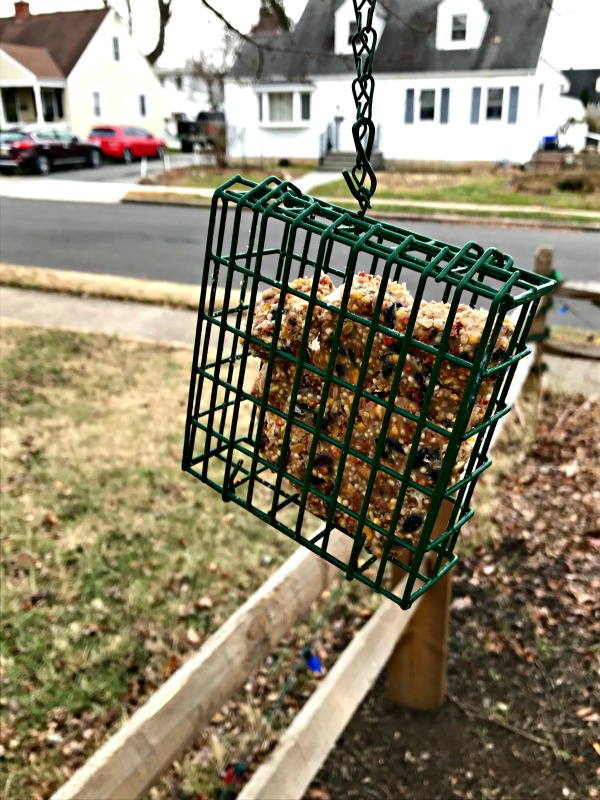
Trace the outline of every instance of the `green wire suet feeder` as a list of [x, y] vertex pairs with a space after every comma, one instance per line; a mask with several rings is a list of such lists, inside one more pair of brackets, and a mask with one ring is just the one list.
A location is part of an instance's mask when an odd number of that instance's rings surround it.
[[[518, 364], [529, 352], [526, 339], [541, 297], [551, 291], [556, 281], [515, 267], [509, 255], [470, 242], [461, 248], [365, 216], [375, 184], [369, 161], [373, 139], [370, 115], [373, 85], [371, 67], [376, 38], [370, 25], [376, 0], [354, 0], [359, 30], [353, 41], [358, 77], [353, 89], [358, 111], [354, 129], [358, 166], [344, 176], [362, 208], [355, 213], [302, 194], [292, 183], [272, 177], [257, 185], [237, 175], [215, 191], [211, 207], [192, 369], [182, 468], [265, 522], [405, 608], [457, 563], [454, 549], [460, 529], [474, 515], [470, 503], [478, 476], [492, 463], [486, 455], [498, 420], [508, 412], [507, 391]], [[350, 555], [343, 561], [328, 550], [332, 529], [340, 529], [354, 540]], [[402, 596], [396, 596], [383, 582], [388, 561], [409, 575]], [[451, 512], [442, 532], [434, 527], [444, 502]], [[325, 522], [317, 534], [310, 513]], [[424, 570], [423, 559], [433, 552], [432, 569]], [[365, 26], [359, 8], [369, 5]]]

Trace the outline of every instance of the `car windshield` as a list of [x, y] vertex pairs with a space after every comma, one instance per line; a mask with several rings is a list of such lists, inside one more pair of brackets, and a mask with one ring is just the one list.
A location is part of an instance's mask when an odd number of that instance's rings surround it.
[[90, 136], [113, 137], [116, 135], [114, 129], [104, 128], [94, 128], [90, 134]]
[[0, 133], [0, 141], [8, 143], [18, 141], [23, 139], [27, 136], [25, 133], [18, 131], [5, 131]]

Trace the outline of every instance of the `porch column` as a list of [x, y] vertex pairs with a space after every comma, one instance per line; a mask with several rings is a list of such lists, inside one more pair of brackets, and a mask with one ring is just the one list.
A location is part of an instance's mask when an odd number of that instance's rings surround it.
[[40, 87], [38, 83], [34, 83], [33, 88], [34, 100], [35, 106], [36, 118], [37, 124], [44, 124], [44, 118], [42, 100]]
[[1, 89], [0, 90], [0, 128], [1, 128], [5, 127], [6, 123], [5, 113], [4, 108], [3, 97]]

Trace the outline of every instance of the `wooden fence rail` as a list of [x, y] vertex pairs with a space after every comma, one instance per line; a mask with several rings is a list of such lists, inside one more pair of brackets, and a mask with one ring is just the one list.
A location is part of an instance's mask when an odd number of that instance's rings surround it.
[[[547, 315], [552, 299], [556, 297], [590, 301], [594, 307], [600, 307], [600, 281], [593, 280], [587, 281], [580, 281], [566, 280], [559, 283], [553, 292], [542, 301], [540, 308], [532, 327], [531, 334], [542, 337], [547, 328]], [[552, 338], [540, 339], [537, 349], [536, 360], [537, 366], [541, 364], [544, 353], [571, 358], [578, 358], [600, 360], [600, 345], [594, 343], [590, 344], [552, 341]], [[550, 276], [553, 271], [553, 247], [540, 247], [536, 252], [534, 270], [540, 274]], [[600, 330], [600, 312], [598, 318], [598, 327]]]

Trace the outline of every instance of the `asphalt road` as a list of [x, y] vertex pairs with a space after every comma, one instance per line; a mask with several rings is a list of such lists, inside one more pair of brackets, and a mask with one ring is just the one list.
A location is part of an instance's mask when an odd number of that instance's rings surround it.
[[[0, 198], [0, 232], [2, 237], [0, 262], [189, 283], [199, 283], [207, 234], [208, 210], [201, 208], [123, 204], [103, 204], [35, 201]], [[600, 234], [593, 232], [500, 228], [460, 224], [404, 223], [399, 219], [397, 224], [453, 244], [461, 245], [473, 239], [485, 247], [493, 246], [512, 255], [517, 265], [532, 269], [535, 250], [540, 245], [551, 245], [555, 251], [555, 266], [565, 278], [584, 280], [600, 280]], [[572, 302], [562, 316], [556, 308], [550, 321], [579, 326], [600, 328], [600, 311], [589, 304]]]

